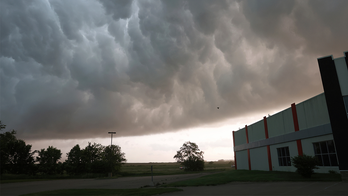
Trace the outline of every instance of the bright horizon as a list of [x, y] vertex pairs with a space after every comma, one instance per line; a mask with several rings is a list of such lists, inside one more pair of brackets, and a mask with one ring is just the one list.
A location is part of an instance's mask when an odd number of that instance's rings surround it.
[[[189, 141], [196, 143], [199, 147], [201, 151], [204, 151], [204, 161], [217, 161], [222, 159], [227, 160], [234, 160], [232, 131], [236, 131], [263, 118], [263, 116], [272, 115], [290, 106], [284, 106], [284, 108], [280, 108], [277, 110], [271, 110], [265, 114], [255, 114], [251, 116], [239, 118], [201, 127], [166, 133], [142, 136], [124, 137], [117, 137], [117, 133], [113, 135], [112, 144], [121, 146], [121, 151], [124, 152], [128, 163], [148, 163], [153, 162], [157, 163], [164, 162], [176, 162], [173, 157], [183, 144], [184, 142]], [[79, 140], [53, 140], [33, 141], [33, 143], [26, 143], [28, 144], [32, 144], [32, 150], [38, 150], [49, 146], [54, 146], [62, 151], [62, 157], [59, 161], [63, 162], [66, 158], [66, 152], [67, 154], [74, 145], [79, 144], [81, 148], [85, 148], [88, 144], [88, 142], [94, 143], [99, 143], [105, 146], [110, 145], [111, 141], [111, 135], [105, 132], [110, 137], [106, 138], [95, 138]]]

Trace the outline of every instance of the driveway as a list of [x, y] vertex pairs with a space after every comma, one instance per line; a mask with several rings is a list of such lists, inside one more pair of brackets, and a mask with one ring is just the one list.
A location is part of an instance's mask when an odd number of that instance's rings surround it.
[[[163, 194], [164, 196], [183, 195], [266, 195], [343, 195], [348, 196], [348, 182], [234, 182], [226, 184], [215, 186], [185, 187], [178, 187], [185, 191]], [[148, 177], [127, 177], [115, 179], [101, 179], [103, 180], [87, 179], [61, 180], [45, 181], [29, 182], [5, 184], [0, 184], [0, 196], [17, 195], [36, 192], [61, 189], [118, 189], [139, 188], [148, 185], [152, 185], [151, 177], [147, 176]], [[203, 176], [208, 174], [201, 173], [199, 174], [171, 175], [163, 176], [154, 176], [154, 183], [169, 183]]]
[[181, 192], [175, 192], [162, 195], [164, 196], [187, 195], [191, 196], [200, 195], [253, 195], [294, 195], [292, 196], [301, 195], [325, 195], [330, 196], [337, 195], [348, 196], [348, 182], [233, 182], [227, 184], [215, 186], [189, 187], [177, 187], [185, 190]]
[[[62, 180], [42, 181], [26, 182], [16, 183], [0, 184], [0, 196], [14, 195], [18, 195], [37, 192], [53, 190], [62, 189], [122, 189], [139, 188], [148, 185], [153, 185], [151, 180], [151, 176], [144, 177], [126, 177], [114, 179], [76, 179]], [[189, 179], [193, 178], [197, 178], [212, 173], [200, 173], [198, 174], [170, 175], [162, 176], [154, 176], [154, 183], [167, 183]]]

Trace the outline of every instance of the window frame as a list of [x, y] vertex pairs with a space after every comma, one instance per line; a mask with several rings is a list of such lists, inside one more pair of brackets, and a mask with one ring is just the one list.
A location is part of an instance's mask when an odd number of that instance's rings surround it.
[[[325, 140], [327, 141], [314, 142], [312, 143], [314, 152], [314, 156], [317, 158], [320, 163], [318, 166], [324, 167], [328, 167], [339, 166], [339, 164], [336, 150], [334, 140]], [[332, 143], [331, 149], [329, 143], [329, 142], [333, 142]], [[319, 149], [319, 154], [318, 152]]]
[[290, 153], [289, 146], [287, 146], [283, 147], [277, 148], [278, 161], [278, 165], [281, 167], [286, 166], [291, 166], [291, 158]]

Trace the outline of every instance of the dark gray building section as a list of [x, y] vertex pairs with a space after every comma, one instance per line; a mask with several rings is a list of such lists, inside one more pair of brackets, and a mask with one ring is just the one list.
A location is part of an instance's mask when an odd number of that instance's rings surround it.
[[[341, 90], [337, 73], [335, 63], [331, 56], [327, 57], [321, 58], [318, 61], [323, 86], [329, 114], [333, 136], [334, 137], [336, 149], [338, 157], [340, 171], [348, 171], [348, 144], [347, 140], [348, 136], [348, 122], [347, 113], [344, 102]], [[346, 63], [348, 54], [346, 51], [345, 55]]]

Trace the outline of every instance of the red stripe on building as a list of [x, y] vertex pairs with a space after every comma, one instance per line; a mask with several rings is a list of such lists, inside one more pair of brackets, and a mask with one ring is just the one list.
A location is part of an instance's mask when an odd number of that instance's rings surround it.
[[265, 134], [266, 139], [270, 138], [269, 137], [268, 130], [267, 120], [266, 117], [263, 118], [264, 122]]
[[[249, 170], [251, 170], [251, 166], [250, 155], [250, 150], [249, 149], [247, 150], [248, 154], [248, 160]], [[248, 128], [246, 124], [245, 126], [246, 135], [246, 139], [247, 143], [249, 143], [248, 134]]]
[[246, 142], [249, 143], [248, 134], [248, 129], [247, 125], [245, 125], [246, 137]]
[[[234, 147], [234, 158], [235, 166], [235, 170], [237, 170], [237, 165], [236, 156], [236, 152]], [[232, 133], [233, 137], [233, 142], [235, 148], [235, 131], [232, 131], [233, 135]]]
[[[271, 158], [270, 147], [271, 146], [267, 145], [267, 153], [268, 157], [269, 171], [272, 171], [272, 163]], [[265, 117], [263, 118], [264, 122], [265, 134], [266, 139], [267, 139], [269, 138], [268, 131], [267, 118]]]
[[299, 127], [297, 113], [296, 106], [294, 102], [292, 105], [291, 103], [292, 113], [293, 119], [295, 131], [299, 131]]
[[[298, 131], [299, 131], [299, 127], [298, 120], [297, 112], [295, 103], [293, 103], [292, 105], [291, 103], [292, 113], [293, 119], [295, 132]], [[296, 140], [297, 144], [298, 153], [301, 157], [303, 154], [303, 152], [301, 140], [297, 140], [297, 142]]]
[[267, 149], [268, 159], [269, 167], [269, 171], [272, 171], [272, 163], [271, 156], [270, 147], [271, 146], [267, 145]]

